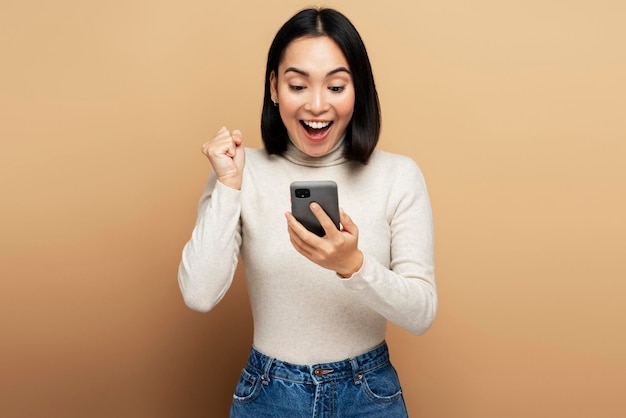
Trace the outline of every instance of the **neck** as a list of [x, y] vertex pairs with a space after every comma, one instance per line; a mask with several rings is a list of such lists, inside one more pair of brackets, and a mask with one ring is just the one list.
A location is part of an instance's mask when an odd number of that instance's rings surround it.
[[313, 167], [323, 167], [341, 164], [348, 161], [343, 155], [345, 144], [344, 145], [345, 134], [332, 149], [327, 153], [321, 156], [317, 157], [310, 156], [304, 152], [289, 138], [289, 142], [284, 157], [288, 160], [296, 164]]

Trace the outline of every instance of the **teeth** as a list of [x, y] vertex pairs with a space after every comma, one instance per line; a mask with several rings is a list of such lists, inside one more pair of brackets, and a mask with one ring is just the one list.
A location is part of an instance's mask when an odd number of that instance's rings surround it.
[[329, 127], [330, 122], [314, 122], [304, 121], [304, 124], [309, 127], [313, 129], [322, 129], [327, 127], [328, 125]]

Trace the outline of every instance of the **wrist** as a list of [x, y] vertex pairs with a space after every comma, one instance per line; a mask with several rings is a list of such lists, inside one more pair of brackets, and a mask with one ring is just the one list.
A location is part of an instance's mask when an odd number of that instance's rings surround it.
[[352, 261], [347, 269], [343, 270], [337, 271], [336, 272], [339, 277], [344, 279], [349, 278], [360, 270], [363, 264], [363, 253], [359, 250], [358, 250]]
[[223, 184], [223, 185], [236, 190], [241, 190], [241, 186], [242, 182], [241, 179], [237, 179], [232, 177], [218, 177], [218, 181]]

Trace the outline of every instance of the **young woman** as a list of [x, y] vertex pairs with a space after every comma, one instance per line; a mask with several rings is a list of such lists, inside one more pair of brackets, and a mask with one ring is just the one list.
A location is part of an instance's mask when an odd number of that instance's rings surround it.
[[[387, 319], [418, 335], [431, 327], [437, 307], [433, 257], [433, 227], [429, 200], [423, 177], [417, 165], [407, 157], [375, 150], [380, 130], [379, 102], [366, 49], [356, 29], [346, 17], [333, 9], [307, 9], [296, 14], [280, 28], [268, 53], [261, 127], [265, 150], [244, 148], [241, 132], [223, 128], [202, 148], [213, 169], [199, 205], [198, 219], [190, 240], [184, 248], [179, 271], [179, 284], [187, 306], [198, 311], [209, 311], [221, 300], [231, 284], [239, 256], [244, 262], [254, 320], [253, 348], [235, 390], [231, 411], [231, 417], [405, 417], [407, 413], [397, 375], [390, 362], [385, 337]], [[337, 182], [341, 207], [339, 230], [320, 207], [313, 203], [310, 208], [325, 229], [324, 237], [311, 233], [290, 214], [289, 184], [298, 180], [332, 180]]]

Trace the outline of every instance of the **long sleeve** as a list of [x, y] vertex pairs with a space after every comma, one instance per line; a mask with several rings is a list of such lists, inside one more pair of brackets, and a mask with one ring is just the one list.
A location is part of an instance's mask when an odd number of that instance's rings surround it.
[[[416, 334], [424, 333], [433, 322], [437, 306], [433, 258], [433, 230], [430, 204], [423, 177], [415, 162], [407, 157], [376, 150], [367, 165], [343, 160], [341, 147], [322, 157], [310, 157], [291, 147], [284, 156], [269, 155], [264, 149], [247, 149], [242, 191], [230, 189], [211, 176], [200, 202], [197, 221], [189, 242], [184, 246], [178, 280], [186, 304], [197, 311], [208, 311], [218, 303], [230, 287], [238, 260], [245, 264], [246, 281], [254, 323], [253, 344], [264, 353], [288, 362], [307, 364], [339, 360], [359, 355], [384, 340], [388, 320]], [[335, 180], [339, 188], [340, 204], [359, 227], [359, 247], [365, 255], [363, 267], [348, 280], [338, 279], [334, 272], [316, 265], [295, 250], [289, 239], [284, 213], [289, 210], [289, 182], [303, 180]]]
[[179, 286], [186, 304], [191, 309], [203, 312], [209, 311], [222, 299], [232, 282], [238, 259], [241, 237], [240, 215], [241, 211], [240, 191], [229, 188], [218, 181], [212, 172], [199, 204], [197, 220], [190, 239], [184, 247], [179, 268], [178, 278]]
[[374, 310], [392, 322], [417, 335], [423, 334], [433, 323], [438, 303], [434, 274], [433, 224], [431, 207], [425, 183], [421, 172], [416, 165], [410, 164], [403, 169], [403, 175], [396, 177], [395, 183], [391, 185], [389, 203], [391, 241], [390, 264], [388, 268], [372, 256], [365, 253], [363, 267], [350, 278], [342, 280], [344, 286], [354, 292]]

